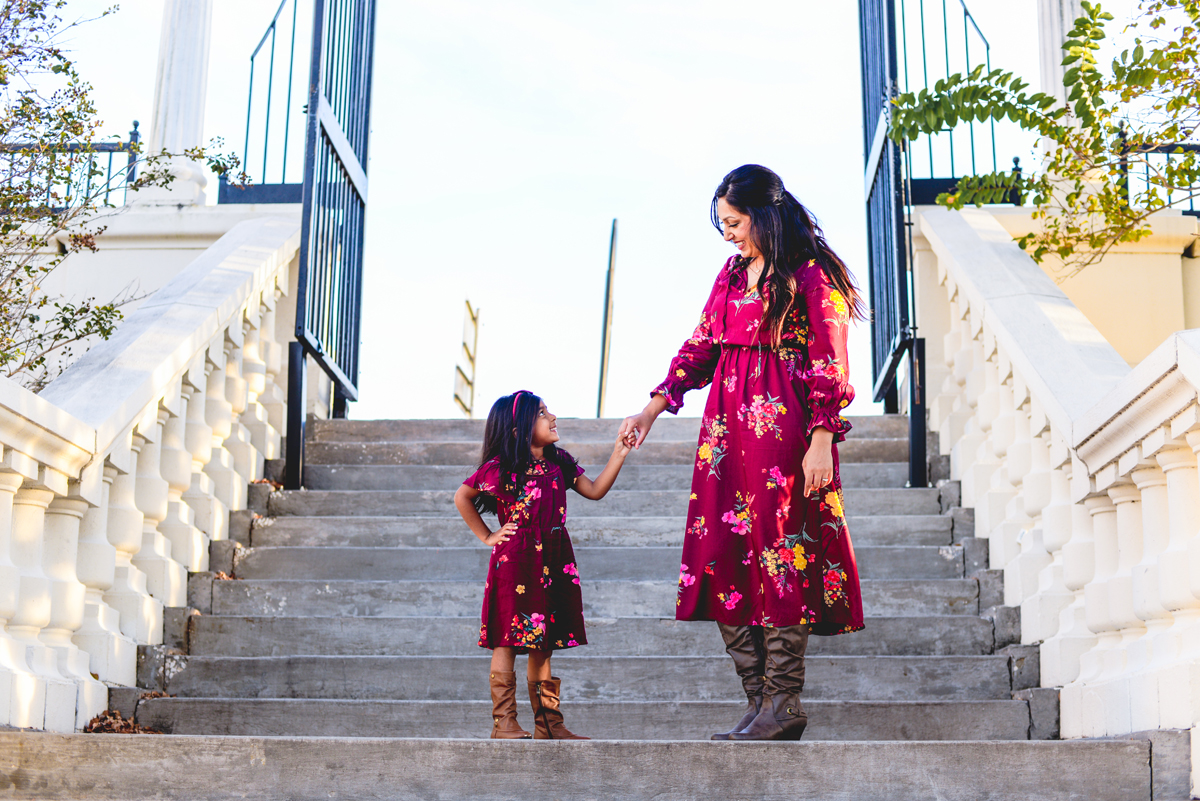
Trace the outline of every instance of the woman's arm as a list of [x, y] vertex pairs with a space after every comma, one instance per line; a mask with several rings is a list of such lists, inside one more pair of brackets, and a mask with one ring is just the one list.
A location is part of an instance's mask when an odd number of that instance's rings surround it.
[[490, 531], [472, 502], [479, 495], [480, 491], [466, 485], [461, 485], [454, 495], [454, 503], [466, 523], [473, 533], [487, 546], [494, 546], [509, 539], [516, 532], [516, 523], [511, 521], [495, 532]]
[[619, 431], [613, 452], [605, 467], [594, 481], [583, 475], [576, 477], [574, 489], [577, 493], [586, 498], [593, 500], [601, 500], [608, 492], [614, 483], [627, 455], [631, 449], [631, 437]]

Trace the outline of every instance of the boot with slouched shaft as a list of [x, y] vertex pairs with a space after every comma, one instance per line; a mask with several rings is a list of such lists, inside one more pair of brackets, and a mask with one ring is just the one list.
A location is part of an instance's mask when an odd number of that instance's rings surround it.
[[514, 671], [490, 671], [490, 684], [493, 707], [493, 728], [490, 739], [530, 739], [532, 735], [520, 727], [517, 720], [516, 680]]
[[762, 705], [757, 716], [743, 730], [730, 734], [732, 740], [800, 740], [807, 724], [807, 716], [803, 709], [799, 697], [803, 687], [805, 671], [804, 661], [810, 629], [805, 625], [783, 627], [763, 627], [766, 656], [766, 666]]
[[534, 739], [573, 740], [587, 740], [591, 738], [573, 734], [565, 726], [563, 716], [560, 710], [560, 692], [561, 680], [555, 676], [542, 681], [528, 681], [529, 694], [534, 713], [535, 725]]
[[718, 627], [725, 643], [727, 651], [734, 661], [735, 670], [740, 678], [748, 701], [746, 712], [730, 731], [711, 735], [711, 740], [729, 740], [734, 733], [742, 730], [753, 721], [761, 709], [764, 683], [765, 655], [762, 626], [729, 626], [718, 622]]

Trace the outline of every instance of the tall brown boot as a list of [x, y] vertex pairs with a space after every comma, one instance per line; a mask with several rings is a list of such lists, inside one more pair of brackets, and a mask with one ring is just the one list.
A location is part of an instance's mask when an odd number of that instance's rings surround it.
[[516, 680], [514, 671], [490, 671], [490, 686], [493, 705], [493, 728], [490, 739], [530, 739], [532, 734], [520, 728], [517, 719], [517, 705], [515, 695]]
[[535, 719], [534, 739], [573, 740], [588, 740], [589, 738], [573, 734], [565, 727], [560, 709], [560, 698], [559, 693], [561, 680], [555, 676], [542, 681], [528, 681], [529, 693]]
[[742, 730], [752, 722], [761, 709], [764, 684], [765, 654], [763, 639], [763, 630], [761, 626], [729, 626], [718, 622], [718, 627], [726, 645], [727, 652], [733, 658], [735, 669], [741, 680], [748, 702], [746, 712], [738, 723], [728, 732], [713, 734], [710, 739], [715, 740], [729, 740], [734, 733]]
[[809, 634], [807, 625], [783, 627], [764, 627], [764, 639], [766, 654], [766, 676], [761, 709], [752, 722], [742, 731], [731, 734], [732, 740], [800, 740], [807, 724], [807, 716], [798, 698], [803, 687], [805, 673], [804, 660]]

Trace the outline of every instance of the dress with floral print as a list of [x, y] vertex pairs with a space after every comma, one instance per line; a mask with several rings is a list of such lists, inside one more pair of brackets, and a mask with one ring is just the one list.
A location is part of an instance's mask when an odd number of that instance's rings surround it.
[[[504, 489], [498, 460], [490, 460], [463, 483], [497, 498], [499, 524], [514, 521], [519, 525], [514, 536], [492, 548], [485, 586], [479, 644], [483, 648], [512, 647], [519, 651], [560, 649], [586, 644], [579, 572], [566, 524], [566, 488], [560, 466], [543, 460], [535, 461], [525, 475], [510, 475], [512, 492]], [[562, 449], [577, 477], [585, 471]]]
[[804, 499], [802, 463], [814, 427], [822, 426], [833, 432], [835, 443], [842, 441], [851, 424], [839, 415], [855, 396], [847, 372], [848, 303], [815, 262], [797, 272], [797, 299], [787, 316], [781, 345], [772, 347], [769, 334], [762, 329], [763, 301], [756, 290], [745, 291], [743, 275], [735, 272], [731, 258], [717, 278], [699, 324], [671, 364], [667, 379], [653, 391], [666, 397], [671, 413], [679, 412], [686, 391], [713, 384], [701, 422], [678, 589], [676, 616], [682, 620], [714, 619], [729, 625], [809, 625], [814, 634], [833, 635], [863, 628], [861, 593], [853, 548], [844, 515], [836, 443], [833, 449], [834, 479], [830, 485]]

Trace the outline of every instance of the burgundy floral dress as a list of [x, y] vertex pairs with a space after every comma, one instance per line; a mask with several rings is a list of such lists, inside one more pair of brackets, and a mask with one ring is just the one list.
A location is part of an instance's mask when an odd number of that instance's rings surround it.
[[[526, 475], [509, 474], [516, 492], [505, 491], [498, 460], [494, 459], [481, 466], [464, 484], [496, 498], [501, 526], [512, 520], [519, 524], [514, 536], [492, 548], [485, 586], [479, 644], [483, 648], [512, 647], [522, 654], [530, 650], [555, 650], [586, 644], [579, 575], [570, 538], [566, 528], [566, 485], [559, 465], [536, 459]], [[558, 452], [568, 457], [577, 478], [585, 472], [563, 449]]]
[[864, 628], [858, 572], [843, 509], [837, 447], [833, 448], [834, 476], [830, 485], [804, 499], [802, 463], [813, 428], [821, 425], [834, 433], [834, 443], [842, 441], [851, 424], [839, 414], [854, 396], [847, 372], [848, 303], [814, 261], [797, 272], [797, 299], [785, 324], [781, 346], [773, 347], [761, 324], [765, 305], [756, 288], [746, 289], [744, 273], [734, 274], [732, 258], [718, 276], [695, 331], [672, 361], [667, 379], [653, 391], [667, 398], [669, 412], [678, 413], [685, 392], [713, 383], [701, 424], [680, 572], [676, 615], [679, 620], [716, 620], [728, 625], [809, 626], [813, 634], [832, 635]]

